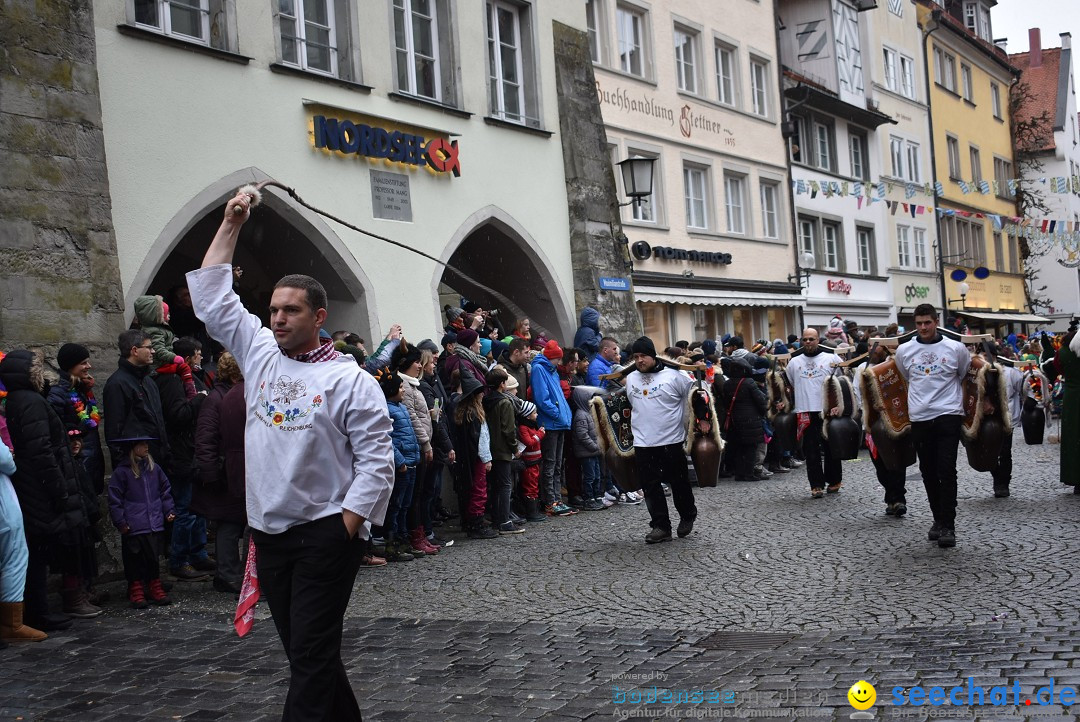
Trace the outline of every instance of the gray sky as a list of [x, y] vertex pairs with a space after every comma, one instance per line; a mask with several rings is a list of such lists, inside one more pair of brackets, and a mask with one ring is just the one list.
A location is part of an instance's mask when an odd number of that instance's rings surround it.
[[994, 38], [1008, 37], [1007, 50], [1010, 54], [1029, 51], [1028, 28], [1037, 27], [1041, 29], [1042, 44], [1043, 48], [1060, 47], [1061, 41], [1059, 34], [1063, 32], [1071, 32], [1074, 48], [1080, 48], [1080, 0], [999, 0], [997, 5], [991, 10], [991, 19]]

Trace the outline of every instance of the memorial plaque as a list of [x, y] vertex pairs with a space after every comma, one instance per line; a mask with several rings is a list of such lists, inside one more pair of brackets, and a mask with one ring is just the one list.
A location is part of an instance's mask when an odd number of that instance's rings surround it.
[[412, 222], [410, 179], [408, 175], [390, 172], [370, 170], [373, 214], [375, 218]]

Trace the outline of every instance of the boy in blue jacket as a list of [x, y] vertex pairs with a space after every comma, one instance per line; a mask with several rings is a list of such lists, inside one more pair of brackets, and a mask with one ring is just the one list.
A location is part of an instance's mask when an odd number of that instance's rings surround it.
[[542, 353], [533, 360], [530, 382], [534, 402], [537, 408], [539, 425], [545, 428], [546, 433], [541, 443], [542, 459], [540, 494], [545, 513], [551, 516], [563, 516], [576, 513], [562, 502], [561, 488], [564, 484], [563, 471], [563, 461], [566, 432], [570, 429], [572, 415], [568, 400], [569, 384], [564, 391], [556, 368], [562, 361], [563, 351], [555, 340], [547, 341]]
[[395, 458], [395, 481], [386, 514], [384, 528], [386, 559], [390, 562], [412, 561], [417, 555], [414, 550], [411, 554], [408, 536], [407, 514], [411, 504], [417, 469], [421, 454], [419, 442], [416, 437], [408, 409], [403, 403], [404, 393], [400, 376], [385, 369], [379, 369], [376, 375], [387, 401], [387, 406], [392, 423], [391, 439]]

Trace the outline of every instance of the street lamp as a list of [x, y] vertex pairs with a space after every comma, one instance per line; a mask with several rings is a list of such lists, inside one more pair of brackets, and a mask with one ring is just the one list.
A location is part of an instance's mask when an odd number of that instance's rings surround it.
[[654, 166], [656, 159], [645, 157], [632, 157], [617, 163], [621, 171], [625, 193], [632, 199], [626, 203], [619, 204], [620, 207], [632, 204], [639, 206], [642, 200], [652, 195]]
[[[963, 309], [966, 305], [966, 297], [970, 290], [969, 284], [965, 282], [958, 283], [957, 289], [961, 297], [959, 300]], [[951, 304], [958, 301], [957, 299], [947, 299], [947, 303]]]
[[808, 287], [811, 272], [815, 264], [815, 258], [813, 254], [808, 251], [805, 251], [798, 256], [796, 272], [795, 274], [788, 275], [787, 279], [789, 283], [797, 281], [801, 289], [805, 280]]

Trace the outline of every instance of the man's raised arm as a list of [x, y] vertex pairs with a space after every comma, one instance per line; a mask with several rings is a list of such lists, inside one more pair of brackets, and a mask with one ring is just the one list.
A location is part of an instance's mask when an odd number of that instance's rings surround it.
[[240, 229], [250, 216], [251, 196], [246, 193], [239, 192], [236, 196], [228, 201], [222, 222], [216, 234], [203, 259], [201, 268], [222, 264], [232, 264], [233, 257]]

